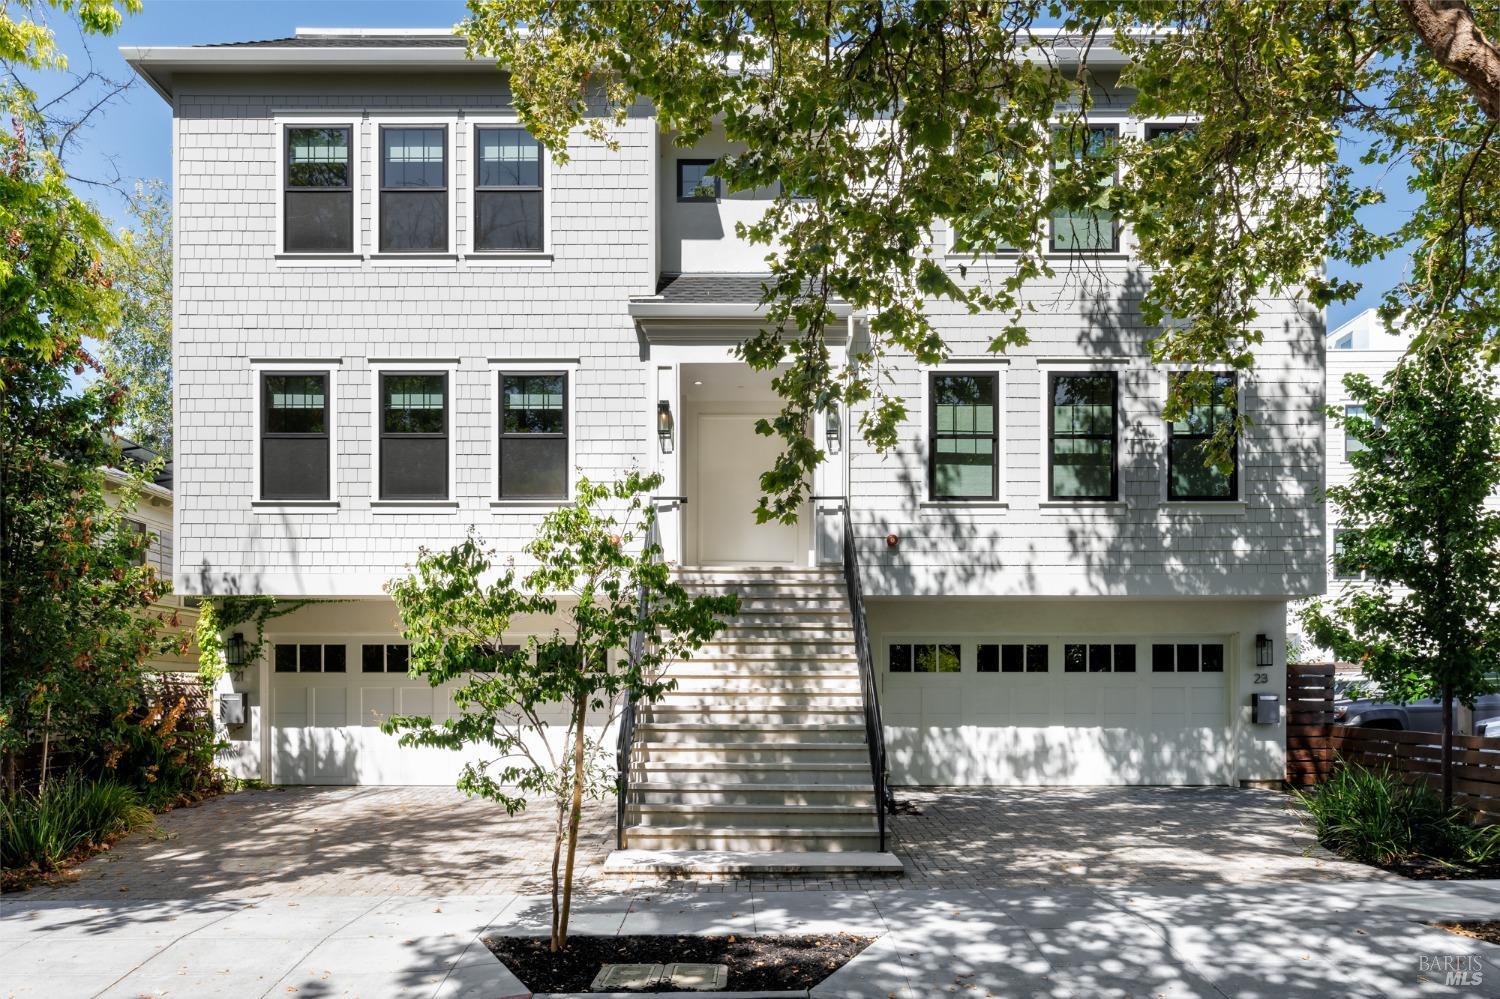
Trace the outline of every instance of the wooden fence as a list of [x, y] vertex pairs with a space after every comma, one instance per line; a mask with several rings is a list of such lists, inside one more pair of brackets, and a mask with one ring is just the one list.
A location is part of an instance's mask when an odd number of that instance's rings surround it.
[[[1333, 724], [1333, 669], [1332, 665], [1289, 666], [1287, 704], [1287, 782], [1295, 787], [1311, 786], [1328, 777], [1340, 759], [1375, 769], [1387, 768], [1403, 775], [1408, 782], [1422, 781], [1440, 791], [1442, 750], [1440, 733], [1398, 731]], [[1473, 812], [1479, 822], [1500, 822], [1500, 738], [1454, 736], [1454, 803]]]

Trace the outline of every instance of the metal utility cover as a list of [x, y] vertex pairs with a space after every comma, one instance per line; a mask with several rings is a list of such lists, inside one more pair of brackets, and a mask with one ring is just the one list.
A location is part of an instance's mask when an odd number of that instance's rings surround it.
[[664, 977], [663, 965], [658, 964], [605, 964], [591, 984], [590, 991], [626, 989], [642, 989], [657, 985]]
[[700, 991], [716, 991], [726, 988], [728, 976], [727, 966], [722, 964], [675, 963], [666, 966], [665, 977], [669, 984], [677, 989]]

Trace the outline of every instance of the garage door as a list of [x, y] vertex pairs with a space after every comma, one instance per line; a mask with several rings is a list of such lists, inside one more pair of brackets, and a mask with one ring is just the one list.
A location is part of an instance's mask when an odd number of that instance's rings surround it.
[[889, 641], [882, 650], [882, 705], [893, 778], [897, 783], [1006, 785], [1225, 784], [1231, 774], [1227, 642], [1222, 638], [1147, 640], [1037, 638], [986, 642]]

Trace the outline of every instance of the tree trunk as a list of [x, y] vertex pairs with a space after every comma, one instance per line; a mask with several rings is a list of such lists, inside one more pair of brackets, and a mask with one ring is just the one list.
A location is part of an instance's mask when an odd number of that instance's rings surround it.
[[50, 725], [51, 703], [48, 703], [44, 714], [43, 727], [43, 736], [38, 793], [39, 798], [45, 792], [47, 783], [50, 752]]
[[18, 788], [18, 767], [16, 753], [8, 751], [4, 755], [4, 782], [6, 797], [11, 799], [16, 795]]
[[1442, 713], [1442, 806], [1445, 812], [1450, 811], [1453, 807], [1453, 770], [1454, 732], [1453, 687], [1449, 684], [1445, 684], [1442, 689], [1443, 706]]
[[585, 760], [585, 726], [587, 699], [580, 698], [575, 708], [574, 721], [574, 749], [568, 843], [560, 925], [560, 943], [558, 949], [566, 949], [568, 924], [575, 863], [575, 857], [581, 814]]
[[556, 804], [556, 824], [551, 869], [551, 930], [549, 948], [552, 953], [560, 950], [559, 933], [559, 917], [560, 913], [559, 896], [559, 872], [562, 842], [564, 834], [566, 810], [563, 799], [560, 795]]
[[1493, 121], [1500, 121], [1500, 48], [1486, 38], [1475, 22], [1472, 10], [1466, 0], [1399, 0], [1399, 4], [1421, 41], [1438, 63], [1465, 83], [1474, 95], [1481, 109]]

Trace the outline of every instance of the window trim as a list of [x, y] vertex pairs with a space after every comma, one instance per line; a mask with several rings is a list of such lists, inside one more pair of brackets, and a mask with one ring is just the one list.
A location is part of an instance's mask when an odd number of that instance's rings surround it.
[[[1107, 504], [1123, 504], [1119, 487], [1120, 455], [1120, 428], [1122, 420], [1122, 397], [1120, 372], [1118, 366], [1092, 358], [1079, 358], [1077, 363], [1054, 362], [1039, 364], [1041, 420], [1045, 432], [1040, 435], [1041, 469], [1044, 480], [1043, 505], [1074, 507]], [[1059, 497], [1054, 494], [1052, 469], [1054, 424], [1053, 401], [1056, 378], [1060, 375], [1108, 375], [1114, 384], [1114, 417], [1112, 431], [1112, 462], [1110, 495], [1106, 497]], [[1115, 364], [1122, 365], [1126, 362], [1122, 359]]]
[[[372, 116], [369, 120], [372, 130], [372, 157], [373, 179], [370, 186], [372, 258], [399, 261], [438, 261], [457, 258], [457, 235], [459, 223], [457, 169], [457, 143], [458, 119], [454, 116], [411, 115], [407, 116]], [[443, 128], [445, 132], [447, 212], [448, 217], [446, 249], [441, 251], [387, 251], [382, 248], [380, 240], [381, 196], [383, 192], [383, 129], [387, 128]]]
[[[415, 360], [369, 359], [368, 364], [371, 380], [371, 423], [372, 443], [370, 497], [372, 511], [397, 513], [404, 512], [455, 512], [457, 507], [455, 496], [456, 460], [456, 430], [455, 423], [458, 364], [457, 360]], [[445, 423], [447, 430], [448, 471], [445, 496], [440, 499], [417, 499], [411, 500], [385, 499], [380, 495], [382, 447], [381, 383], [383, 375], [440, 374], [446, 376]]]
[[723, 183], [720, 177], [713, 175], [715, 194], [711, 197], [684, 196], [682, 168], [689, 165], [710, 167], [718, 163], [718, 158], [675, 157], [674, 162], [674, 191], [676, 203], [685, 204], [707, 204], [720, 202], [723, 197]]
[[[267, 512], [277, 512], [281, 507], [294, 510], [323, 509], [333, 510], [338, 507], [339, 436], [337, 374], [340, 362], [334, 359], [253, 361], [250, 366], [251, 379], [250, 392], [252, 400], [252, 506]], [[263, 377], [268, 374], [318, 374], [326, 376], [329, 450], [329, 497], [320, 500], [268, 499], [264, 497], [262, 477], [263, 449]]]
[[[577, 463], [577, 444], [579, 432], [576, 401], [579, 391], [580, 360], [576, 358], [550, 360], [529, 358], [525, 359], [490, 358], [488, 362], [489, 424], [488, 434], [489, 498], [491, 508], [541, 507], [553, 508], [570, 504], [574, 501], [578, 474]], [[558, 498], [504, 498], [500, 496], [501, 395], [500, 376], [504, 374], [539, 374], [564, 373], [566, 380], [564, 407], [567, 448], [567, 486], [565, 496]]]
[[[1162, 418], [1165, 435], [1163, 445], [1164, 470], [1163, 491], [1165, 502], [1170, 504], [1189, 503], [1232, 504], [1241, 502], [1240, 487], [1239, 434], [1235, 434], [1233, 450], [1233, 466], [1229, 481], [1230, 488], [1228, 496], [1185, 495], [1173, 496], [1173, 476], [1172, 443], [1177, 437], [1204, 439], [1203, 435], [1178, 435], [1173, 431], [1172, 421]], [[1235, 396], [1234, 415], [1237, 419], [1242, 411], [1243, 382], [1237, 371], [1214, 370], [1210, 372], [1213, 376], [1228, 375], [1232, 380]], [[1187, 372], [1186, 368], [1172, 368], [1166, 374], [1166, 392], [1163, 396], [1163, 405], [1171, 391], [1173, 379]]]
[[[924, 491], [923, 501], [930, 505], [953, 505], [965, 507], [1006, 505], [1005, 474], [1007, 454], [1005, 408], [1008, 397], [1006, 378], [1008, 359], [987, 359], [983, 361], [961, 360], [955, 363], [921, 366], [921, 393], [922, 447], [925, 452]], [[933, 380], [937, 375], [954, 375], [973, 374], [992, 376], [995, 380], [994, 464], [991, 496], [979, 498], [940, 497], [935, 494], [935, 433]]]
[[[1057, 249], [1055, 222], [1051, 216], [1046, 219], [1047, 230], [1047, 252], [1049, 256], [1076, 257], [1091, 255], [1107, 256], [1125, 253], [1122, 223], [1117, 211], [1111, 221], [1111, 245], [1107, 248], [1069, 249]], [[1102, 119], [1096, 120], [1090, 119], [1080, 123], [1090, 132], [1107, 130], [1113, 132], [1117, 144], [1123, 143], [1127, 137], [1138, 137], [1143, 134], [1140, 125], [1121, 120]], [[1049, 122], [1047, 139], [1050, 149], [1053, 136], [1067, 127], [1064, 123]], [[1122, 179], [1120, 166], [1117, 162], [1112, 187], [1119, 187]], [[1049, 156], [1049, 178], [1052, 161]]]
[[[517, 115], [474, 117], [468, 120], [465, 140], [469, 156], [468, 182], [465, 191], [468, 201], [467, 216], [462, 253], [465, 258], [497, 261], [533, 260], [549, 257], [553, 251], [552, 214], [552, 164], [546, 146], [541, 144], [540, 169], [540, 190], [542, 198], [542, 248], [535, 250], [479, 250], [476, 243], [478, 195], [480, 191], [478, 180], [479, 161], [478, 150], [478, 133], [480, 129], [511, 128], [527, 131]], [[498, 188], [497, 190], [531, 190], [531, 188]]]
[[[277, 182], [275, 202], [275, 256], [288, 261], [358, 261], [363, 255], [363, 232], [361, 222], [362, 175], [361, 170], [361, 123], [357, 117], [330, 116], [326, 109], [321, 111], [288, 112], [276, 114], [273, 118], [274, 135], [273, 140]], [[286, 249], [285, 230], [285, 198], [287, 191], [287, 130], [293, 127], [348, 128], [350, 135], [352, 239], [351, 250], [346, 252], [290, 251]]]

